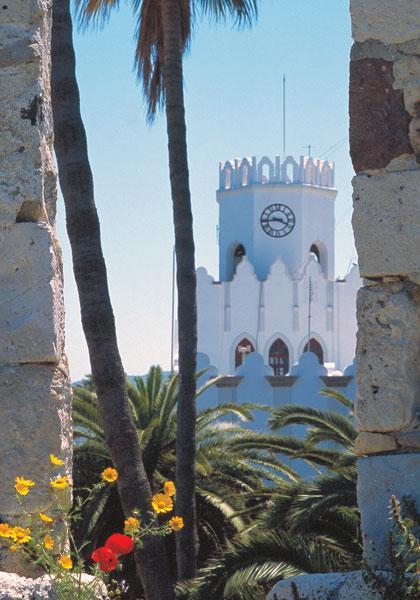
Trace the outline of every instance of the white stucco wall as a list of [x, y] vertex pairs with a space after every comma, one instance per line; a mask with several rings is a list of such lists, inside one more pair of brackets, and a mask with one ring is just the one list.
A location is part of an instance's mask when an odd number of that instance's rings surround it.
[[248, 339], [267, 364], [270, 346], [279, 337], [288, 345], [290, 365], [298, 361], [308, 340], [309, 277], [311, 281], [313, 292], [311, 306], [311, 336], [321, 344], [324, 352], [324, 362], [335, 363], [335, 369], [343, 371], [346, 366], [352, 362], [354, 356], [356, 331], [355, 312], [356, 293], [361, 283], [355, 266], [345, 282], [328, 281], [314, 257], [309, 256], [300, 279], [291, 279], [284, 262], [280, 258], [273, 264], [266, 281], [259, 281], [249, 260], [245, 257], [239, 265], [232, 281], [215, 283], [203, 267], [197, 270], [198, 286], [197, 290], [198, 316], [198, 350], [208, 355], [211, 363], [223, 374], [233, 374], [235, 370], [234, 359], [236, 346], [244, 338]]

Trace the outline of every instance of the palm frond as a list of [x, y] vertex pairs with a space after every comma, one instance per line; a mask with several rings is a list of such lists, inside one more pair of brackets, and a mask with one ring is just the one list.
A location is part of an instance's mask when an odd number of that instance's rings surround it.
[[351, 448], [355, 440], [357, 434], [354, 426], [347, 417], [338, 413], [330, 411], [321, 411], [307, 406], [293, 405], [285, 405], [280, 408], [274, 410], [268, 422], [272, 430], [276, 430], [281, 429], [290, 425], [304, 425], [308, 427], [315, 427], [319, 430], [322, 429], [327, 435], [329, 431], [333, 436], [333, 441], [340, 439], [340, 443], [347, 448]]
[[239, 25], [251, 25], [256, 18], [258, 13], [258, 4], [257, 0], [199, 0], [196, 3], [203, 14], [208, 16], [212, 19], [225, 21], [229, 16]]
[[[321, 542], [308, 536], [294, 537], [283, 531], [280, 536], [273, 532], [266, 532], [254, 530], [252, 535], [240, 541], [233, 542], [222, 555], [210, 559], [205, 567], [199, 571], [198, 575], [187, 590], [180, 585], [179, 598], [195, 597], [210, 600], [219, 600], [230, 597], [226, 594], [226, 589], [232, 589], [236, 585], [250, 584], [255, 576], [261, 581], [263, 574], [258, 572], [258, 567], [267, 570], [267, 575], [276, 573], [276, 579], [300, 573], [327, 572], [338, 567], [343, 553], [327, 541]], [[236, 576], [236, 581], [228, 582]], [[190, 592], [193, 596], [183, 595]], [[273, 569], [275, 563], [278, 569]]]
[[107, 24], [108, 21], [113, 10], [119, 10], [120, 0], [76, 0], [76, 13], [79, 25], [83, 30], [89, 26], [100, 28]]
[[333, 399], [340, 403], [342, 405], [349, 409], [351, 415], [354, 411], [354, 402], [344, 394], [335, 390], [331, 388], [323, 388], [319, 391], [322, 395]]

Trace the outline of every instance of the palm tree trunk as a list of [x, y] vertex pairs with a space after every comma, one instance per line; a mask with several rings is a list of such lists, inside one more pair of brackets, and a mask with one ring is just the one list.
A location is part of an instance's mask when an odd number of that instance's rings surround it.
[[[151, 489], [144, 468], [136, 431], [128, 403], [125, 375], [117, 344], [115, 322], [108, 289], [106, 269], [101, 247], [100, 226], [94, 199], [93, 180], [88, 157], [86, 135], [80, 112], [79, 95], [75, 72], [75, 61], [69, 0], [53, 0], [52, 56], [52, 97], [55, 143], [60, 185], [64, 199], [68, 232], [72, 251], [74, 272], [80, 300], [82, 323], [89, 351], [93, 379], [103, 420], [106, 439], [113, 462], [119, 473], [118, 488], [124, 512], [128, 517], [136, 507], [146, 520], [151, 507]], [[173, 600], [174, 592], [167, 562], [163, 539], [151, 538], [146, 542], [143, 550], [136, 553], [137, 570], [145, 592], [147, 600]]]
[[195, 456], [196, 444], [195, 435], [196, 413], [195, 395], [196, 389], [197, 314], [196, 303], [196, 284], [193, 229], [189, 183], [184, 102], [183, 93], [183, 78], [181, 40], [181, 20], [179, 0], [162, 0], [162, 14], [164, 49], [164, 75], [169, 161], [177, 267], [179, 362], [180, 385], [179, 390], [176, 449], [176, 474], [177, 492], [176, 503], [177, 513], [184, 518], [185, 527], [177, 537], [177, 555], [178, 575], [179, 579], [190, 579], [195, 575], [197, 547], [195, 494]]

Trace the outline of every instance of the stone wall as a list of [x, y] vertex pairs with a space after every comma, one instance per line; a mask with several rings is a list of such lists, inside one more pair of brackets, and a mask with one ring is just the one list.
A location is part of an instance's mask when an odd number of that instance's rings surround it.
[[414, 0], [351, 0], [351, 8], [354, 43], [351, 54], [350, 75], [350, 151], [356, 175], [353, 181], [354, 195], [353, 225], [361, 276], [365, 278], [365, 286], [358, 292], [357, 313], [358, 325], [356, 419], [359, 432], [356, 449], [361, 457], [358, 462], [358, 498], [362, 519], [365, 558], [376, 568], [386, 568], [388, 505], [391, 494], [413, 496], [420, 509], [420, 286], [420, 5]]
[[[48, 486], [43, 488], [42, 481], [48, 485], [49, 471], [49, 453], [60, 454], [65, 460], [65, 471], [69, 473], [71, 461], [70, 395], [68, 370], [64, 349], [64, 325], [62, 259], [55, 232], [56, 182], [52, 143], [52, 118], [50, 102], [50, 54], [51, 0], [5, 0], [0, 7], [0, 479], [1, 483], [0, 520], [11, 521], [20, 514], [14, 495], [14, 478], [18, 475], [36, 480], [37, 484], [27, 499], [28, 507], [33, 510], [46, 509], [49, 504]], [[0, 569], [17, 569], [8, 560], [7, 555], [0, 550]]]

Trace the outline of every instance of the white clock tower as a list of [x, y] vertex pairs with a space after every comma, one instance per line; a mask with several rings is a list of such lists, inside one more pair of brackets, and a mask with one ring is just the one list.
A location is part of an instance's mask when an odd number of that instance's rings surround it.
[[353, 361], [356, 335], [355, 303], [356, 293], [361, 283], [356, 265], [344, 279], [335, 279], [334, 250], [334, 205], [337, 191], [334, 187], [334, 164], [330, 161], [301, 156], [299, 163], [289, 156], [282, 162], [278, 156], [274, 161], [265, 156], [259, 161], [254, 157], [220, 163], [217, 197], [219, 208], [219, 281], [215, 281], [204, 268], [197, 269], [198, 351], [205, 354], [221, 374], [234, 374], [248, 353], [255, 352], [262, 356], [265, 364], [273, 369], [274, 376], [285, 375], [307, 349], [316, 354], [320, 363], [325, 364], [331, 372], [341, 371]]
[[337, 191], [334, 187], [334, 165], [329, 161], [322, 161], [301, 157], [299, 166], [290, 155], [281, 165], [279, 158], [273, 163], [266, 155], [257, 163], [256, 158], [230, 161], [220, 165], [220, 186], [216, 196], [219, 206], [219, 247], [220, 281], [228, 281], [232, 279], [240, 254], [245, 254], [254, 266], [258, 279], [266, 279], [272, 263], [280, 256], [293, 277], [298, 277], [308, 257], [309, 252], [316, 253], [324, 273], [330, 278], [334, 277], [334, 203]]

